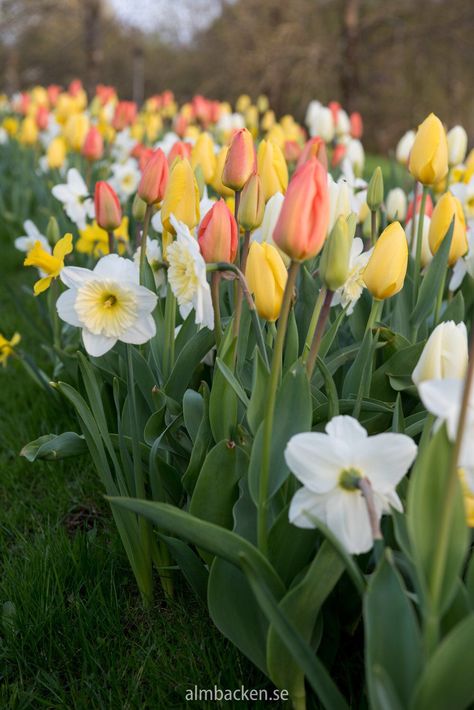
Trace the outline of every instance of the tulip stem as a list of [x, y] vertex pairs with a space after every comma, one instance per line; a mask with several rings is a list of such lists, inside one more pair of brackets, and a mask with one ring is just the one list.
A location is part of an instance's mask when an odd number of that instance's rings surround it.
[[416, 205], [418, 194], [419, 188], [419, 184], [416, 180], [414, 185], [413, 202], [413, 209], [411, 229], [410, 244], [410, 251], [412, 249], [416, 235]]
[[371, 242], [372, 246], [375, 246], [377, 239], [377, 211], [372, 210], [371, 213]]
[[[425, 211], [426, 201], [428, 193], [428, 187], [424, 185], [423, 188], [421, 203], [418, 219], [418, 223], [416, 243], [415, 265], [414, 282], [414, 303], [416, 303], [418, 296], [419, 284], [420, 278], [421, 260], [423, 237], [423, 228]], [[415, 202], [413, 219], [416, 220], [416, 204]]]
[[152, 205], [147, 205], [145, 212], [143, 223], [143, 228], [140, 243], [140, 284], [145, 286], [145, 266], [146, 260], [147, 240], [147, 236], [152, 213]]
[[165, 381], [171, 373], [174, 364], [175, 350], [175, 335], [176, 313], [176, 299], [169, 285], [165, 304], [165, 333], [166, 341], [163, 353], [163, 374]]
[[[245, 230], [243, 247], [240, 256], [240, 270], [245, 276], [250, 240], [250, 230]], [[238, 338], [241, 316], [242, 308], [243, 292], [239, 288], [236, 298], [234, 326], [234, 333]], [[240, 197], [240, 193], [237, 193]]]
[[269, 501], [268, 497], [272, 436], [277, 390], [281, 370], [283, 350], [293, 293], [300, 266], [300, 262], [292, 261], [289, 269], [287, 281], [284, 291], [274, 348], [266, 398], [267, 404], [263, 427], [262, 458], [259, 486], [258, 509], [258, 519], [257, 532], [259, 549], [266, 555], [268, 533], [267, 526]]
[[383, 300], [377, 299], [378, 298], [373, 298], [372, 306], [366, 326], [366, 332], [370, 330], [374, 327], [376, 321], [380, 319], [383, 308]]
[[326, 289], [322, 287], [319, 292], [312, 315], [307, 334], [303, 350], [302, 357], [302, 362], [306, 363], [309, 353], [312, 341], [316, 328], [326, 293]]
[[244, 234], [243, 248], [241, 254], [240, 267], [241, 271], [245, 274], [250, 243], [250, 231], [246, 230]]
[[110, 254], [114, 253], [115, 243], [115, 238], [114, 231], [112, 230], [108, 230], [107, 235], [108, 233], [108, 242], [109, 252]]
[[334, 292], [328, 289], [320, 289], [325, 291], [324, 299], [319, 316], [306, 364], [307, 372], [309, 380], [311, 380], [315, 364], [317, 359], [321, 344], [322, 338], [324, 334], [329, 315]]
[[216, 347], [219, 348], [222, 334], [221, 329], [220, 299], [220, 293], [219, 289], [220, 283], [220, 273], [216, 271], [211, 274], [211, 294], [214, 311], [214, 330]]

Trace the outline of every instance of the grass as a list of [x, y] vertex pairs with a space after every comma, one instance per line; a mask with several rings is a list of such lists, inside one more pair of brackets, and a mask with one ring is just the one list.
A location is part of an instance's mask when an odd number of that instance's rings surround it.
[[[0, 368], [0, 703], [2, 709], [72, 708], [80, 710], [94, 708], [181, 708], [198, 706], [185, 700], [185, 691], [192, 687], [211, 688], [263, 687], [269, 682], [215, 629], [204, 607], [196, 601], [184, 584], [179, 585], [174, 602], [166, 604], [158, 591], [154, 607], [145, 613], [137, 595], [134, 582], [96, 475], [87, 456], [54, 463], [38, 462], [32, 464], [19, 456], [20, 448], [27, 442], [49, 432], [77, 428], [69, 413], [51, 405], [44, 391], [31, 380], [17, 363], [11, 363], [6, 371]], [[21, 259], [11, 246], [12, 237], [21, 227], [13, 223], [0, 238], [2, 257], [0, 280], [0, 331], [9, 337], [19, 329], [25, 350], [44, 360], [36, 332], [37, 306], [32, 297], [21, 295], [24, 284], [31, 286], [32, 279], [21, 266]], [[201, 703], [199, 707], [219, 707], [219, 703]]]

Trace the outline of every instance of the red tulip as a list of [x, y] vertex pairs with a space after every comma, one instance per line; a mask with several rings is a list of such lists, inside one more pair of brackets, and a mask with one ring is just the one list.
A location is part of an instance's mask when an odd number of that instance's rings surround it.
[[98, 128], [93, 124], [86, 135], [82, 149], [82, 153], [86, 158], [87, 160], [92, 161], [98, 160], [102, 158], [104, 149], [103, 138]]
[[217, 201], [214, 205], [204, 217], [199, 227], [198, 234], [198, 240], [201, 252], [206, 263], [224, 262], [233, 262], [236, 256], [238, 243], [238, 234], [237, 225], [235, 220], [223, 199]]
[[122, 219], [122, 212], [118, 196], [111, 186], [105, 181], [96, 182], [94, 200], [96, 221], [101, 228], [107, 231], [112, 231], [120, 226]]
[[168, 163], [163, 150], [159, 148], [153, 152], [144, 166], [142, 177], [139, 184], [137, 192], [140, 198], [149, 205], [161, 202], [163, 199], [168, 179]]

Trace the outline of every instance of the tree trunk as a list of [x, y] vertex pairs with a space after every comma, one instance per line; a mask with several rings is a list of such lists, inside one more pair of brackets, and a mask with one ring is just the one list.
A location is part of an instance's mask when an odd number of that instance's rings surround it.
[[356, 103], [358, 98], [359, 88], [358, 48], [360, 35], [359, 18], [360, 20], [360, 0], [344, 0], [344, 5], [341, 37], [342, 41], [342, 60], [340, 80], [341, 96], [343, 107], [350, 112], [357, 109]]
[[84, 19], [83, 32], [85, 60], [85, 87], [90, 98], [94, 95], [95, 88], [99, 80], [99, 72], [103, 54], [102, 49], [101, 14], [101, 10], [102, 0], [83, 0]]

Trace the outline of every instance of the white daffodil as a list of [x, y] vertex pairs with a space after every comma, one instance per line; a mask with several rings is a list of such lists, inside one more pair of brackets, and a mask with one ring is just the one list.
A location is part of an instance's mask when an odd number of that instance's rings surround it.
[[162, 139], [155, 144], [154, 147], [155, 150], [161, 148], [165, 154], [167, 156], [175, 143], [179, 140], [179, 136], [175, 133], [169, 130], [162, 138]]
[[112, 175], [109, 181], [110, 186], [115, 190], [121, 202], [126, 202], [129, 197], [136, 192], [141, 178], [141, 174], [137, 162], [134, 158], [128, 158], [125, 162], [111, 164]]
[[131, 151], [137, 143], [136, 139], [132, 136], [129, 128], [125, 128], [117, 133], [111, 149], [112, 157], [119, 163], [127, 160], [130, 156]]
[[341, 304], [345, 309], [347, 306], [347, 315], [351, 314], [365, 287], [365, 283], [363, 280], [363, 273], [373, 250], [363, 252], [364, 247], [362, 239], [356, 237], [353, 241], [350, 254], [348, 276], [346, 281], [334, 294], [332, 301], [333, 306]]
[[52, 189], [53, 196], [61, 202], [68, 217], [76, 224], [79, 229], [84, 229], [86, 226], [86, 219], [95, 217], [94, 203], [92, 198], [90, 197], [88, 188], [82, 177], [76, 168], [70, 168], [67, 173], [67, 183], [55, 185]]
[[39, 242], [45, 251], [51, 254], [51, 247], [46, 237], [41, 233], [36, 225], [30, 220], [26, 220], [23, 224], [24, 229], [26, 234], [16, 238], [14, 242], [15, 247], [20, 251], [27, 253], [33, 248], [36, 242]]
[[167, 248], [167, 257], [169, 265], [168, 272], [168, 282], [177, 300], [182, 317], [186, 318], [194, 307], [195, 313], [195, 322], [212, 330], [214, 326], [214, 315], [209, 284], [207, 283], [206, 264], [200, 252], [198, 242], [191, 234], [188, 227], [171, 215], [171, 222], [176, 232], [176, 238]]
[[467, 273], [474, 280], [474, 225], [470, 225], [467, 232], [468, 242], [469, 245], [467, 254], [459, 259], [454, 265], [451, 278], [449, 284], [449, 291], [455, 291], [460, 287]]
[[326, 433], [309, 432], [294, 435], [285, 448], [285, 458], [287, 465], [303, 485], [293, 497], [289, 511], [289, 519], [295, 525], [302, 528], [314, 528], [318, 520], [327, 526], [350, 553], [361, 554], [371, 549], [373, 541], [367, 507], [358, 484], [361, 479], [368, 479], [373, 492], [374, 506], [379, 519], [383, 513], [389, 513], [391, 507], [402, 511], [402, 504], [396, 492], [396, 486], [409, 469], [416, 455], [417, 447], [411, 438], [403, 434], [385, 433], [370, 437], [357, 420], [349, 416], [336, 416], [326, 425]]
[[139, 270], [134, 262], [114, 254], [110, 254], [100, 259], [93, 270], [77, 267], [67, 267], [61, 270], [61, 279], [68, 288], [57, 300], [57, 310], [60, 318], [71, 325], [81, 328], [85, 349], [90, 355], [98, 357], [106, 353], [119, 341], [134, 344], [143, 344], [155, 335], [156, 327], [152, 314], [157, 302], [157, 296], [139, 283]]
[[[162, 251], [158, 240], [147, 237], [146, 258], [153, 272], [155, 282], [157, 289], [161, 296], [164, 296], [166, 291], [166, 274], [163, 265]], [[139, 267], [141, 250], [140, 246], [136, 251], [133, 258], [136, 265]]]

